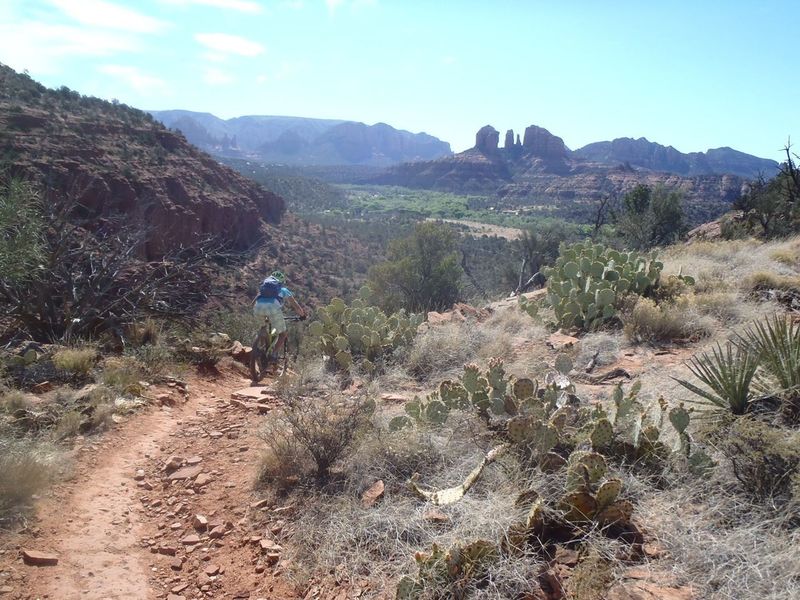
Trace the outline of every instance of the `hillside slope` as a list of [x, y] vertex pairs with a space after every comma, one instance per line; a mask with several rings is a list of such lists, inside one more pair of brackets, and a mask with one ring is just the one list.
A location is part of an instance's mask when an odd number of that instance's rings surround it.
[[236, 248], [247, 248], [261, 238], [264, 223], [278, 223], [285, 210], [284, 200], [192, 147], [181, 134], [167, 130], [145, 113], [129, 107], [81, 95], [65, 87], [50, 90], [0, 64], [0, 149], [12, 171], [40, 182], [52, 197], [75, 202], [81, 207], [83, 217], [96, 222], [122, 216], [126, 223], [149, 233], [144, 252], [147, 258], [157, 258], [171, 249], [190, 246], [205, 238], [218, 238]]

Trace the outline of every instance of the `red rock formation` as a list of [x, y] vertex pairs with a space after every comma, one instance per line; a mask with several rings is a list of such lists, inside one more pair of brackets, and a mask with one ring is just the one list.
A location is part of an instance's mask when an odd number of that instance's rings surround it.
[[[283, 199], [217, 162], [189, 144], [181, 134], [168, 130], [141, 111], [91, 98], [83, 98], [75, 92], [51, 91], [0, 65], [0, 131], [4, 132], [0, 152], [11, 157], [11, 169], [41, 183], [49, 201], [77, 201], [76, 213], [89, 227], [121, 221], [142, 231], [147, 241], [143, 251], [145, 259], [158, 258], [171, 249], [191, 246], [206, 238], [217, 238], [236, 248], [247, 248], [260, 238], [265, 223], [278, 223], [285, 210]], [[20, 96], [27, 97], [27, 104], [19, 102]]]

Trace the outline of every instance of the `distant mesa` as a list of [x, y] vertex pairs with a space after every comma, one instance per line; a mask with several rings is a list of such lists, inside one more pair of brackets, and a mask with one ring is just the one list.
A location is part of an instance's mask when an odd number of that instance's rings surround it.
[[522, 139], [511, 128], [505, 132], [503, 148], [499, 146], [500, 132], [491, 125], [482, 126], [476, 133], [474, 147], [460, 153], [430, 161], [407, 163], [391, 167], [371, 181], [377, 183], [490, 196], [521, 205], [532, 202], [536, 204], [591, 201], [604, 195], [623, 193], [637, 184], [662, 185], [683, 191], [689, 203], [728, 205], [739, 195], [745, 182], [762, 174], [768, 177], [777, 171], [778, 163], [727, 148], [684, 154], [670, 146], [663, 146], [644, 139], [619, 138], [609, 142], [599, 142], [571, 151], [560, 137], [540, 126], [533, 124], [525, 128]]
[[450, 145], [430, 135], [399, 130], [385, 123], [370, 125], [353, 121], [276, 116], [245, 116], [224, 120], [207, 113], [200, 113], [182, 110], [151, 111], [152, 115], [168, 127], [180, 130], [191, 143], [214, 155], [230, 158], [243, 158], [266, 162], [300, 166], [349, 165], [384, 167], [410, 161], [431, 160], [452, 155]]

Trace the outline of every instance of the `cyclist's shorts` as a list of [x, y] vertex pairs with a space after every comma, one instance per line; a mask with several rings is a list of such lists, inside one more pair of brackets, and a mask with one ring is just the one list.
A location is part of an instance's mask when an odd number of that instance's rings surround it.
[[272, 327], [278, 334], [286, 332], [287, 328], [280, 304], [276, 302], [259, 300], [255, 304], [253, 309], [255, 316], [262, 318], [267, 318], [270, 320]]

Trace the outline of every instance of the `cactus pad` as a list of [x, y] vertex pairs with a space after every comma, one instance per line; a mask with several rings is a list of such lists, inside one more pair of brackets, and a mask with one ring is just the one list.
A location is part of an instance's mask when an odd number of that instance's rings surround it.
[[567, 521], [574, 522], [582, 522], [591, 520], [597, 510], [597, 503], [595, 499], [590, 493], [579, 491], [567, 495], [560, 501], [560, 508], [565, 511], [564, 517]]
[[600, 486], [595, 496], [596, 501], [599, 508], [602, 509], [611, 505], [617, 500], [622, 489], [622, 482], [618, 479], [609, 479]]
[[605, 448], [609, 446], [613, 440], [614, 433], [612, 425], [608, 419], [601, 419], [596, 422], [591, 434], [590, 437], [593, 448]]
[[681, 405], [672, 409], [669, 413], [669, 419], [672, 424], [678, 433], [681, 434], [685, 432], [688, 427], [690, 420], [689, 412]]
[[539, 462], [539, 466], [542, 471], [546, 473], [553, 473], [558, 471], [568, 464], [565, 458], [554, 452], [546, 452], [541, 458]]
[[532, 398], [536, 392], [536, 386], [533, 380], [529, 378], [518, 378], [513, 385], [513, 394], [516, 399], [521, 400]]
[[613, 503], [598, 512], [596, 519], [601, 525], [608, 525], [612, 524], [627, 525], [630, 521], [633, 511], [633, 505], [628, 500], [622, 500]]

